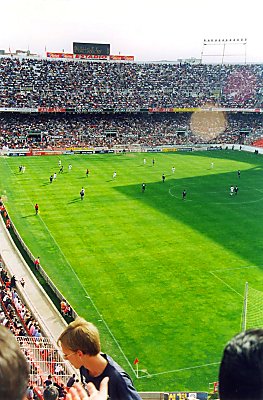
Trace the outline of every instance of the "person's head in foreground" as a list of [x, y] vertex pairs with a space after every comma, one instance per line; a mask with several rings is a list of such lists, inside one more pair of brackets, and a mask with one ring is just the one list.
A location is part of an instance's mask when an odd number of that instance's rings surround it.
[[46, 387], [43, 393], [44, 400], [57, 400], [59, 397], [59, 392], [57, 388], [53, 385], [48, 385], [50, 386]]
[[7, 328], [1, 325], [0, 326], [0, 399], [17, 400], [21, 400], [25, 398], [25, 395], [29, 377], [29, 367], [24, 355], [21, 350], [15, 338]]
[[62, 349], [64, 356], [66, 360], [70, 361], [75, 368], [79, 368], [82, 364], [81, 358], [86, 355], [91, 356], [96, 356], [100, 353], [101, 349], [99, 333], [98, 329], [91, 323], [80, 317], [77, 317], [75, 321], [71, 322], [62, 333], [59, 338], [58, 342]]
[[219, 376], [219, 394], [220, 400], [259, 400], [263, 399], [263, 329], [250, 329], [235, 336], [229, 341], [225, 347], [220, 365]]

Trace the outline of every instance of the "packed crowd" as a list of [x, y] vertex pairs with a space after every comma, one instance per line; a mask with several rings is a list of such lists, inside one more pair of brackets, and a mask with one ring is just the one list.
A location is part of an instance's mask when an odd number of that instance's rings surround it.
[[[0, 114], [0, 149], [11, 149], [23, 148], [38, 149], [46, 149], [80, 147], [113, 147], [117, 145], [129, 145], [136, 144], [142, 146], [175, 145], [203, 143], [252, 143], [256, 134], [263, 134], [263, 122], [262, 115], [257, 113], [243, 114], [228, 114], [222, 118], [223, 113], [214, 113], [212, 118], [202, 118], [201, 122], [195, 121], [194, 129], [191, 122], [194, 115], [201, 114], [183, 113], [132, 114], [78, 115], [65, 114], [47, 115], [17, 114]], [[218, 133], [214, 133], [214, 125]]]
[[261, 86], [263, 71], [263, 64], [239, 65], [216, 65], [200, 64], [194, 65], [186, 63], [179, 64], [171, 63], [132, 63], [98, 62], [59, 60], [52, 61], [44, 59], [13, 58], [1, 57], [0, 62], [0, 107], [30, 108], [45, 107], [57, 107], [77, 110], [102, 111], [115, 109], [122, 110], [132, 109], [136, 110], [163, 107], [167, 108], [176, 107], [199, 107], [212, 102], [218, 106], [236, 108], [249, 108], [262, 107], [262, 99]]
[[[1, 286], [0, 293], [0, 324], [8, 329], [17, 339], [22, 349], [29, 366], [29, 377], [27, 390], [26, 394], [28, 399], [42, 398], [43, 389], [51, 385], [55, 386], [58, 394], [58, 399], [64, 399], [67, 393], [66, 384], [62, 383], [65, 372], [57, 350], [47, 345], [45, 341], [41, 342], [41, 347], [39, 348], [40, 360], [33, 353], [26, 338], [31, 338], [35, 339], [35, 346], [39, 345], [39, 340], [42, 336], [39, 324], [30, 311], [23, 302], [16, 289], [17, 281], [14, 275], [10, 277], [7, 271], [4, 267], [2, 260], [0, 260], [0, 282]], [[42, 365], [46, 365], [51, 373], [45, 381], [46, 372], [42, 370]], [[24, 286], [25, 282], [20, 282], [20, 291]]]

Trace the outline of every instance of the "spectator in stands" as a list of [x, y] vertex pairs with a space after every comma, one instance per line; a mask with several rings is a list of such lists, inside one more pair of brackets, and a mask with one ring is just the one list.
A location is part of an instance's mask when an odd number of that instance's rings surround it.
[[251, 329], [234, 336], [227, 344], [224, 350], [219, 372], [219, 394], [221, 400], [258, 400], [263, 399], [263, 329]]
[[75, 379], [75, 374], [74, 374], [68, 379], [67, 384], [67, 386], [68, 388], [73, 386], [74, 382], [75, 384], [76, 377]]
[[59, 392], [57, 388], [53, 385], [48, 385], [50, 386], [46, 387], [43, 393], [43, 396], [44, 400], [57, 400], [59, 397]]
[[62, 315], [65, 315], [65, 312], [67, 307], [67, 303], [65, 299], [63, 298], [60, 303], [60, 308]]
[[59, 394], [59, 398], [64, 398], [66, 396], [67, 392], [67, 391], [64, 384], [62, 383], [59, 384], [56, 382], [55, 381], [53, 385], [58, 389]]
[[69, 389], [69, 393], [66, 396], [66, 400], [107, 400], [108, 398], [108, 384], [109, 380], [106, 376], [101, 382], [99, 390], [99, 392], [96, 388], [93, 383], [88, 383], [87, 386], [88, 391], [89, 395], [87, 395], [87, 391], [83, 388], [81, 384], [77, 383], [73, 384], [75, 385]]
[[34, 398], [34, 392], [32, 384], [30, 387], [29, 385], [26, 391], [26, 399], [29, 400], [33, 400]]
[[40, 257], [37, 257], [34, 262], [35, 269], [38, 270], [40, 265]]
[[25, 281], [23, 277], [22, 277], [19, 282], [20, 282], [21, 285], [24, 289], [25, 283]]
[[113, 400], [120, 400], [124, 399], [131, 400], [142, 400], [133, 386], [132, 380], [124, 370], [108, 355], [101, 352], [100, 339], [98, 329], [91, 323], [82, 318], [78, 317], [77, 319], [69, 324], [61, 334], [58, 339], [58, 343], [61, 347], [64, 354], [64, 358], [69, 361], [75, 368], [79, 368], [82, 381], [84, 383], [92, 382], [98, 390], [103, 377], [109, 376], [109, 397]]
[[53, 385], [52, 376], [53, 375], [48, 375], [48, 377], [46, 381], [44, 383], [44, 387], [49, 387], [47, 386]]
[[10, 289], [17, 287], [16, 286], [16, 279], [15, 275], [12, 275], [10, 282]]
[[17, 400], [23, 400], [25, 397], [26, 390], [29, 377], [29, 370], [28, 363], [25, 358], [17, 342], [12, 334], [4, 327], [0, 325], [0, 399]]
[[9, 230], [11, 226], [11, 222], [9, 218], [7, 218], [6, 221], [6, 228]]

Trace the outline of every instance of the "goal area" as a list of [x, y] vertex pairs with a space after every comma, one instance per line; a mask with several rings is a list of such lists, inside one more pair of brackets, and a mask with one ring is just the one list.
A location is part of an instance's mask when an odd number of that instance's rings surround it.
[[263, 328], [263, 292], [255, 289], [250, 286], [246, 281], [245, 288], [244, 303], [243, 307], [242, 320], [242, 331], [249, 329], [254, 328]]

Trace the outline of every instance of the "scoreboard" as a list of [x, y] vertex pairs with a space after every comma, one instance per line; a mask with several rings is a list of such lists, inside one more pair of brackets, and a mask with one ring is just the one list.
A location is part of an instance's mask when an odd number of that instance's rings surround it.
[[110, 55], [110, 44], [87, 43], [85, 43], [73, 42], [73, 53], [76, 54], [95, 55]]
[[164, 393], [164, 400], [207, 400], [208, 398], [208, 392], [172, 392], [168, 393]]

